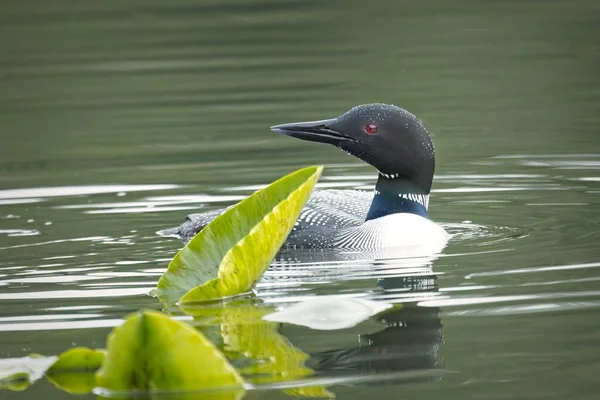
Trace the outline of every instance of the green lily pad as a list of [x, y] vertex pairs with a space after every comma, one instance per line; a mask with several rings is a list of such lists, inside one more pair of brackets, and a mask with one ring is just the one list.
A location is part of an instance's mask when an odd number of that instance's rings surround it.
[[267, 187], [254, 193], [213, 220], [176, 254], [158, 283], [157, 288], [153, 293], [165, 304], [173, 304], [178, 301], [185, 302], [197, 302], [238, 295], [249, 292], [265, 271], [291, 231], [301, 211], [309, 197], [322, 171], [322, 167], [314, 166], [296, 171], [274, 182]]
[[13, 391], [22, 391], [31, 385], [28, 373], [23, 372], [19, 372], [12, 375], [0, 378], [0, 389], [7, 389]]
[[78, 347], [69, 350], [59, 355], [58, 360], [50, 367], [46, 373], [46, 378], [58, 388], [69, 393], [76, 394], [90, 393], [96, 385], [95, 376], [95, 372], [101, 367], [106, 355], [106, 351], [102, 349], [93, 350], [88, 348]]
[[58, 389], [71, 394], [84, 394], [91, 393], [96, 385], [95, 371], [66, 371], [59, 373], [46, 375], [46, 378]]
[[20, 358], [0, 359], [0, 390], [5, 389], [16, 391], [21, 391], [25, 389], [31, 384], [43, 376], [47, 369], [57, 360], [56, 356], [47, 357], [35, 354], [29, 356]]
[[93, 350], [88, 348], [80, 347], [75, 347], [64, 352], [58, 356], [58, 360], [48, 368], [47, 374], [55, 374], [67, 371], [77, 371], [96, 370], [100, 368], [106, 355], [106, 350], [98, 349]]
[[187, 324], [174, 320], [159, 312], [153, 311], [143, 311], [129, 316], [123, 325], [115, 328], [108, 337], [106, 358], [101, 368], [96, 375], [96, 385], [112, 392], [168, 390], [186, 391], [207, 389], [234, 388], [235, 392], [225, 392], [216, 396], [220, 399], [233, 399], [241, 396], [243, 379], [221, 353], [199, 332]]

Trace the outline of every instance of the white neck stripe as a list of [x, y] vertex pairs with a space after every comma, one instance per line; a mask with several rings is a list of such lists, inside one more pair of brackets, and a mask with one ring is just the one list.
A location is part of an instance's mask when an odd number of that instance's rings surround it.
[[[396, 195], [401, 198], [413, 201], [418, 203], [422, 205], [427, 210], [428, 208], [430, 195], [423, 194], [409, 193], [400, 193]], [[376, 189], [375, 190], [375, 196], [380, 195], [381, 195], [381, 192]]]

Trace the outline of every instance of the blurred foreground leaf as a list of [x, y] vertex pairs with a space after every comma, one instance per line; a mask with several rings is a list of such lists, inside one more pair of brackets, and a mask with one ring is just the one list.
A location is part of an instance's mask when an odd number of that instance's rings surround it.
[[213, 399], [236, 399], [243, 393], [242, 378], [221, 353], [199, 332], [189, 325], [172, 319], [161, 313], [154, 311], [143, 311], [129, 316], [124, 324], [114, 329], [107, 339], [107, 355], [103, 365], [96, 375], [97, 386], [112, 391], [138, 391], [171, 390], [183, 391], [226, 388], [233, 388], [237, 391], [214, 394]]
[[47, 369], [57, 360], [57, 356], [47, 357], [35, 354], [29, 356], [20, 358], [0, 359], [0, 389], [6, 389], [14, 391], [21, 391], [25, 389], [31, 384], [43, 376]]
[[197, 302], [232, 296], [249, 292], [265, 271], [288, 236], [311, 193], [322, 171], [322, 167], [313, 166], [296, 171], [274, 182], [267, 187], [254, 193], [213, 220], [176, 254], [158, 283], [157, 289], [153, 292], [164, 304], [173, 304], [178, 301], [185, 302]]
[[94, 371], [100, 368], [106, 355], [106, 351], [102, 349], [93, 350], [88, 348], [81, 347], [77, 347], [68, 350], [59, 355], [57, 361], [48, 369], [47, 374], [54, 374], [61, 373], [65, 371], [81, 371], [92, 370]]
[[26, 389], [31, 383], [29, 374], [25, 372], [19, 372], [6, 376], [0, 377], [0, 389], [7, 389], [13, 391], [22, 391]]
[[82, 394], [91, 392], [96, 385], [95, 376], [95, 372], [101, 367], [106, 355], [106, 351], [101, 349], [94, 350], [82, 347], [78, 347], [69, 350], [59, 355], [58, 360], [50, 367], [46, 373], [46, 378], [58, 388], [72, 394]]

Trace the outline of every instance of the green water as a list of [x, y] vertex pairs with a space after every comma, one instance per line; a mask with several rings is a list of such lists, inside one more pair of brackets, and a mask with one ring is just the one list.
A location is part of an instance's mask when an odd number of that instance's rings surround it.
[[[437, 154], [437, 167], [429, 214], [455, 235], [442, 256], [429, 265], [406, 267], [401, 259], [374, 263], [292, 255], [303, 262], [295, 267], [275, 265], [256, 287], [262, 306], [281, 308], [312, 296], [340, 294], [404, 304], [405, 308], [343, 330], [321, 331], [284, 323], [278, 332], [308, 356], [315, 382], [339, 380], [327, 388], [340, 399], [455, 398], [465, 399], [544, 398], [596, 399], [599, 351], [600, 211], [600, 3], [593, 1], [433, 1], [411, 2], [367, 1], [131, 1], [77, 2], [55, 1], [4, 1], [0, 17], [0, 358], [17, 358], [33, 353], [55, 355], [73, 346], [104, 347], [106, 335], [126, 315], [140, 308], [162, 308], [156, 300], [146, 296], [181, 243], [154, 233], [181, 222], [187, 213], [226, 206], [287, 172], [308, 164], [326, 164], [320, 188], [373, 188], [375, 170], [332, 148], [275, 135], [267, 128], [276, 123], [333, 117], [362, 102], [389, 102], [407, 108], [420, 117], [433, 136]], [[63, 399], [72, 397], [42, 379], [23, 392], [0, 391], [1, 399]], [[248, 398], [290, 398], [278, 388], [247, 393]]]

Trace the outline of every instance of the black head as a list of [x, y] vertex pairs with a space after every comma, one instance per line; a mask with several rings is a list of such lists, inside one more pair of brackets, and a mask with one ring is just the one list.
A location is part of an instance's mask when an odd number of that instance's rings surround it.
[[384, 176], [411, 181], [427, 194], [430, 192], [435, 166], [434, 148], [429, 134], [422, 124], [413, 114], [397, 106], [382, 104], [367, 104], [354, 107], [344, 114], [336, 118], [326, 120], [284, 124], [270, 127], [275, 132], [305, 140], [332, 144], [372, 165]]

